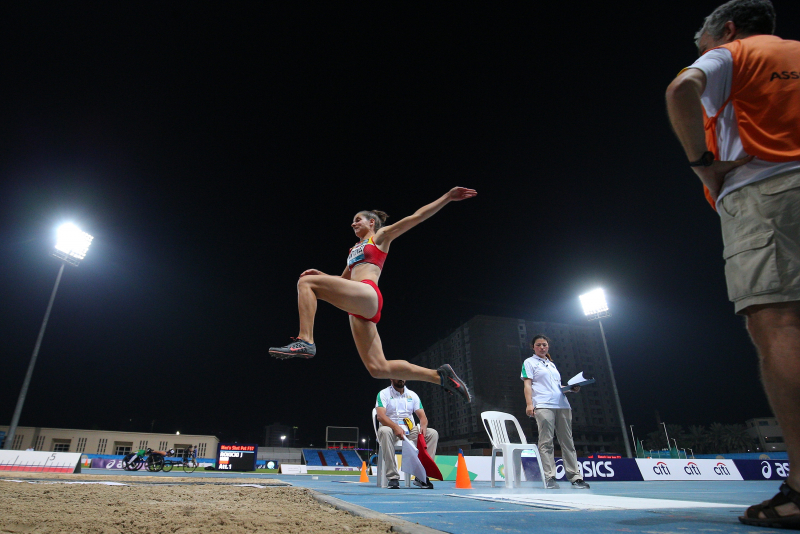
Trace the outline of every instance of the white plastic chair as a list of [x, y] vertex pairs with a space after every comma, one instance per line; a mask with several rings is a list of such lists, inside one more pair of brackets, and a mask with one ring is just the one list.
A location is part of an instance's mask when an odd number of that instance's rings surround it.
[[[377, 487], [387, 487], [388, 484], [383, 467], [383, 457], [381, 453], [381, 447], [380, 442], [378, 439], [378, 430], [377, 409], [373, 407], [372, 414], [372, 420], [373, 426], [376, 436], [376, 443], [378, 444], [377, 463]], [[402, 453], [402, 440], [395, 440], [394, 449], [395, 454]], [[405, 481], [406, 487], [411, 487], [411, 473], [403, 472], [405, 476]]]
[[[492, 445], [491, 486], [495, 488], [495, 465], [497, 452], [501, 452], [505, 462], [505, 486], [509, 488], [520, 486], [522, 471], [521, 455], [523, 450], [533, 450], [541, 473], [543, 486], [546, 490], [546, 484], [541, 460], [537, 444], [528, 443], [517, 419], [512, 415], [506, 413], [494, 411], [481, 412], [481, 418], [488, 434]], [[506, 427], [506, 421], [513, 421], [522, 443], [510, 443]]]

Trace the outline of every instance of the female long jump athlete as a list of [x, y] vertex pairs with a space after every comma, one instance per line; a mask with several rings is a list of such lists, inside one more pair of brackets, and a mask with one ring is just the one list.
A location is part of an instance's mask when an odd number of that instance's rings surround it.
[[438, 383], [448, 392], [460, 394], [468, 403], [471, 399], [467, 386], [447, 363], [435, 370], [420, 367], [403, 360], [386, 360], [376, 326], [380, 318], [383, 299], [377, 284], [392, 241], [432, 216], [450, 202], [476, 197], [476, 190], [456, 186], [438, 199], [392, 225], [384, 226], [387, 215], [379, 211], [362, 211], [356, 214], [351, 225], [359, 241], [349, 252], [347, 265], [341, 276], [331, 276], [314, 269], [303, 271], [298, 282], [298, 304], [300, 320], [299, 336], [286, 346], [269, 348], [270, 355], [282, 359], [297, 357], [312, 358], [316, 353], [313, 334], [314, 321], [318, 300], [324, 300], [349, 313], [351, 329], [359, 355], [372, 377], [402, 380], [414, 380]]

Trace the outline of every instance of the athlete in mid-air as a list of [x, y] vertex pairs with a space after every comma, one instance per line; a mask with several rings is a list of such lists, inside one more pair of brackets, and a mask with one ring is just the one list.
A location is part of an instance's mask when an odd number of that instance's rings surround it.
[[446, 391], [462, 396], [469, 403], [471, 399], [467, 386], [455, 373], [448, 363], [435, 370], [420, 367], [403, 360], [386, 360], [376, 326], [380, 319], [383, 299], [377, 284], [392, 241], [432, 216], [450, 202], [476, 197], [476, 190], [457, 186], [438, 199], [392, 225], [384, 226], [387, 215], [377, 210], [357, 212], [351, 225], [360, 241], [350, 249], [346, 267], [341, 276], [331, 276], [314, 269], [303, 271], [298, 282], [298, 301], [300, 328], [298, 337], [286, 346], [269, 348], [270, 355], [281, 359], [314, 357], [317, 349], [314, 343], [313, 329], [318, 300], [323, 300], [349, 313], [351, 330], [359, 355], [372, 377], [423, 381], [440, 384]]

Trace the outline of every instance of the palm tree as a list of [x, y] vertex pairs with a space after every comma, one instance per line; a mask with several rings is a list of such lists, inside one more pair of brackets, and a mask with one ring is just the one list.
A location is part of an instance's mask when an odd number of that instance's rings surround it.
[[726, 451], [725, 435], [726, 435], [725, 427], [723, 424], [714, 422], [710, 425], [709, 432], [709, 439], [710, 453], [720, 454]]
[[666, 438], [662, 430], [657, 430], [647, 434], [646, 438], [644, 441], [644, 447], [649, 450], [659, 450], [667, 448], [666, 443]]
[[742, 424], [730, 424], [724, 426], [724, 440], [729, 452], [745, 452], [755, 447], [752, 437], [747, 432], [747, 428]]
[[701, 425], [694, 425], [689, 427], [688, 432], [685, 437], [689, 447], [697, 454], [707, 453], [710, 435], [707, 429]]

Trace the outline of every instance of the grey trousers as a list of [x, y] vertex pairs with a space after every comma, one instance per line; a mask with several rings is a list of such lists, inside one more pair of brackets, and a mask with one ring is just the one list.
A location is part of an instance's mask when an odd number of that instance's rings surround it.
[[559, 409], [535, 408], [535, 414], [539, 435], [538, 445], [541, 457], [545, 478], [556, 478], [553, 437], [555, 433], [560, 443], [564, 467], [566, 472], [566, 478], [571, 482], [583, 478], [578, 463], [572, 436], [571, 419], [571, 409]]
[[[378, 430], [378, 441], [380, 445], [383, 464], [387, 479], [399, 479], [399, 476], [394, 449], [396, 438], [391, 428], [387, 426], [381, 426]], [[438, 442], [438, 432], [429, 427], [425, 434], [425, 438], [429, 455], [434, 459]], [[420, 429], [418, 424], [408, 433], [408, 438], [415, 446]]]

